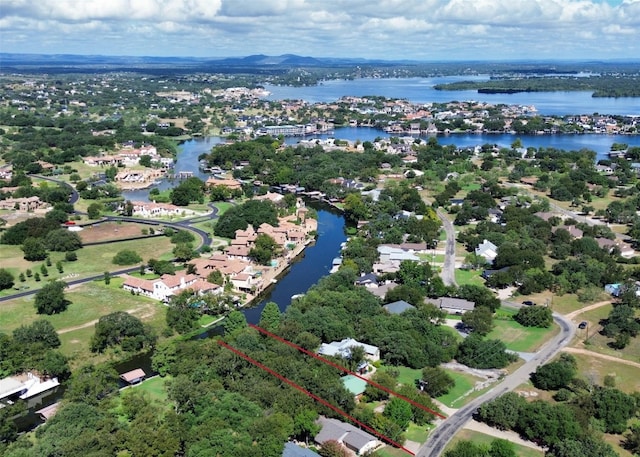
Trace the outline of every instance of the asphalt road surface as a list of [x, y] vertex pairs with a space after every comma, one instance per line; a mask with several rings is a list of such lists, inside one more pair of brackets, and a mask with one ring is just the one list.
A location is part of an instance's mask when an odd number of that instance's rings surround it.
[[439, 425], [415, 455], [421, 457], [436, 457], [440, 455], [449, 441], [470, 419], [479, 406], [494, 399], [503, 394], [516, 388], [528, 380], [531, 373], [535, 371], [537, 367], [547, 362], [572, 341], [576, 331], [575, 325], [568, 319], [561, 315], [554, 313], [554, 321], [560, 326], [561, 332], [544, 345], [533, 358], [511, 374], [505, 377], [502, 382], [492, 389], [457, 411]]

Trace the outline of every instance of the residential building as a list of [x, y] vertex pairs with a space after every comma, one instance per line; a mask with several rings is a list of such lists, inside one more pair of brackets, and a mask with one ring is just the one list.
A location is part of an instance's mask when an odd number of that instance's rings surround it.
[[345, 358], [349, 358], [351, 354], [351, 347], [360, 346], [364, 349], [366, 358], [374, 362], [380, 359], [380, 352], [378, 347], [359, 342], [351, 338], [347, 338], [338, 342], [322, 343], [318, 351], [318, 355], [331, 356], [337, 356]]
[[359, 455], [363, 455], [375, 449], [382, 444], [372, 435], [350, 424], [345, 423], [338, 420], [324, 417], [318, 418], [318, 424], [322, 427], [320, 432], [314, 438], [315, 442], [321, 445], [328, 441], [336, 441], [344, 445], [345, 447]]

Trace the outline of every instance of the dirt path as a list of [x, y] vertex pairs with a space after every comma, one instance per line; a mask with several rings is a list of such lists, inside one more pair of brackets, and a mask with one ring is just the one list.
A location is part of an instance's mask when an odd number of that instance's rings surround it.
[[616, 362], [635, 367], [640, 368], [640, 363], [608, 355], [599, 353], [592, 351], [580, 348], [566, 347], [561, 350], [564, 352], [580, 354], [586, 355], [611, 361]]
[[568, 319], [572, 319], [577, 316], [585, 312], [605, 306], [611, 304], [611, 301], [602, 301], [588, 306], [572, 312], [565, 315]]
[[518, 434], [512, 431], [504, 431], [476, 421], [472, 419], [466, 424], [464, 428], [470, 430], [486, 434], [494, 437], [499, 438], [524, 446], [544, 452], [545, 448], [541, 447], [530, 441], [522, 439]]

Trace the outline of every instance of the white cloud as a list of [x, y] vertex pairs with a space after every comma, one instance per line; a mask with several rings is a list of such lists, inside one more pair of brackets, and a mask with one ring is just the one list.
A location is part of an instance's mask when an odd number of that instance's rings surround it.
[[[8, 52], [66, 52], [115, 54], [124, 49], [133, 54], [192, 55], [211, 56], [294, 53], [307, 55], [400, 58], [515, 58], [562, 58], [561, 52], [571, 58], [640, 57], [640, 0], [625, 0], [617, 6], [597, 0], [236, 0], [5, 0], [0, 11], [0, 40]], [[625, 38], [625, 46], [616, 46], [617, 37]], [[611, 55], [611, 49], [620, 49], [623, 55]], [[160, 42], [172, 45], [158, 47]]]

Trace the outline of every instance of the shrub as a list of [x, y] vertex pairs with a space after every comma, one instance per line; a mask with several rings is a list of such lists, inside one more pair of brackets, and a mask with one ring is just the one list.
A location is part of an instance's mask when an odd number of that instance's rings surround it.
[[112, 262], [117, 265], [132, 265], [138, 263], [142, 261], [142, 259], [138, 253], [132, 250], [124, 250], [120, 251], [113, 257]]

